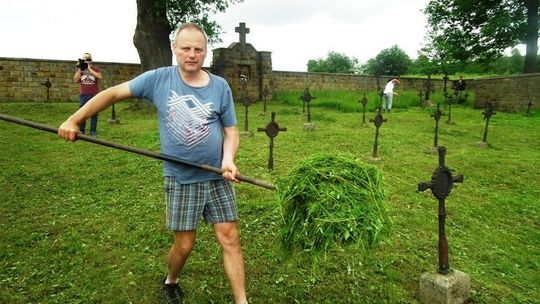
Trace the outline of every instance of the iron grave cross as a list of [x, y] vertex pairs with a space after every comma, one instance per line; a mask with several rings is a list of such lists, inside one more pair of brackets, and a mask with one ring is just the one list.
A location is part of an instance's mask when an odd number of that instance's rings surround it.
[[273, 169], [273, 157], [274, 139], [279, 133], [281, 131], [287, 131], [287, 128], [280, 128], [277, 122], [275, 122], [275, 117], [276, 113], [272, 111], [271, 116], [271, 122], [267, 124], [266, 128], [258, 128], [259, 133], [260, 132], [266, 132], [266, 134], [270, 139], [269, 150], [268, 169]]
[[316, 98], [310, 95], [308, 87], [306, 89], [303, 96], [301, 96], [301, 100], [302, 100], [304, 105], [307, 104], [307, 122], [309, 123], [311, 122], [310, 103], [312, 99], [314, 99]]
[[483, 112], [484, 118], [484, 119], [486, 122], [484, 130], [482, 143], [487, 144], [487, 138], [489, 121], [491, 117], [491, 116], [495, 114], [495, 112], [493, 109], [493, 104], [490, 102], [486, 102], [485, 107], [485, 111]]
[[433, 173], [430, 182], [420, 182], [418, 185], [418, 191], [423, 191], [430, 189], [439, 202], [438, 208], [439, 232], [438, 248], [439, 268], [438, 272], [442, 274], [448, 274], [449, 270], [448, 251], [448, 246], [445, 231], [445, 219], [446, 217], [445, 202], [446, 197], [450, 194], [453, 184], [459, 182], [459, 183], [463, 182], [463, 175], [453, 176], [451, 170], [445, 166], [445, 161], [446, 147], [438, 147], [439, 165]]
[[370, 122], [373, 122], [376, 128], [375, 131], [375, 138], [373, 150], [372, 155], [373, 159], [377, 159], [378, 157], [378, 146], [379, 128], [382, 126], [383, 122], [387, 122], [387, 119], [384, 119], [381, 113], [381, 109], [379, 106], [378, 112], [374, 119], [370, 119]]
[[435, 121], [434, 140], [433, 148], [437, 148], [438, 146], [439, 121], [442, 115], [443, 115], [440, 109], [440, 105], [441, 104], [437, 103], [437, 108], [435, 112], [430, 116], [433, 117]]

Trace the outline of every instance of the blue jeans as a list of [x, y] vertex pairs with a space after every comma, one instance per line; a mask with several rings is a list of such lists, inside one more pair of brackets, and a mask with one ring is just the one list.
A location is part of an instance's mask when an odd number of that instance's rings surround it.
[[[90, 130], [90, 135], [95, 136], [93, 135], [97, 135], [98, 114], [95, 115], [91, 117]], [[95, 95], [79, 95], [79, 106], [82, 107]], [[86, 126], [86, 121], [80, 125], [80, 129], [81, 133], [85, 134]]]

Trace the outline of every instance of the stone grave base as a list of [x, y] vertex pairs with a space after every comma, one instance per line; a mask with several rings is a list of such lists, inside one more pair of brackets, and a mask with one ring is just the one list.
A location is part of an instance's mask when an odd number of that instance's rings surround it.
[[380, 158], [379, 157], [375, 157], [371, 156], [370, 159], [371, 162], [376, 162], [380, 161]]
[[249, 131], [241, 131], [240, 134], [241, 137], [249, 137], [253, 136], [253, 133]]
[[422, 275], [420, 279], [419, 289], [420, 293], [420, 303], [425, 304], [460, 304], [468, 302], [470, 294], [470, 278], [467, 274], [457, 270], [452, 270], [447, 274], [433, 273], [427, 272]]
[[107, 121], [111, 124], [120, 124], [120, 121], [118, 119], [114, 119], [112, 118]]
[[304, 123], [303, 128], [309, 130], [314, 130], [316, 127], [317, 126], [313, 123]]
[[259, 116], [265, 116], [266, 114], [266, 112], [263, 112], [259, 113]]
[[478, 147], [483, 148], [487, 148], [489, 147], [489, 143], [487, 142], [479, 142], [477, 143]]
[[454, 125], [457, 124], [453, 121], [446, 121], [445, 123], [448, 125]]

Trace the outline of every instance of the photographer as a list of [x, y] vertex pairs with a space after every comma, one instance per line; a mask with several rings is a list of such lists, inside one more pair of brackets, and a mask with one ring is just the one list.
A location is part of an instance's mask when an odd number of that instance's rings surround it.
[[[102, 74], [100, 68], [92, 64], [92, 57], [90, 53], [83, 53], [82, 59], [78, 59], [76, 66], [76, 70], [73, 78], [75, 83], [76, 82], [80, 84], [79, 107], [83, 106], [94, 96], [99, 92], [98, 81], [102, 79]], [[97, 136], [97, 128], [98, 116], [97, 114], [91, 117], [90, 134], [92, 136]], [[80, 127], [81, 133], [85, 134], [85, 122], [83, 122]]]

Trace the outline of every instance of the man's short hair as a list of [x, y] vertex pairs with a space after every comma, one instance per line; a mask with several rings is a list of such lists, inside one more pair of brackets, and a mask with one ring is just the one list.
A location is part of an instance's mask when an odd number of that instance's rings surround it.
[[202, 33], [205, 39], [205, 47], [207, 47], [208, 41], [208, 37], [206, 33], [203, 28], [199, 25], [195, 23], [191, 22], [180, 24], [174, 32], [172, 38], [172, 45], [175, 46], [176, 44], [177, 38], [180, 32], [185, 29], [194, 29]]

